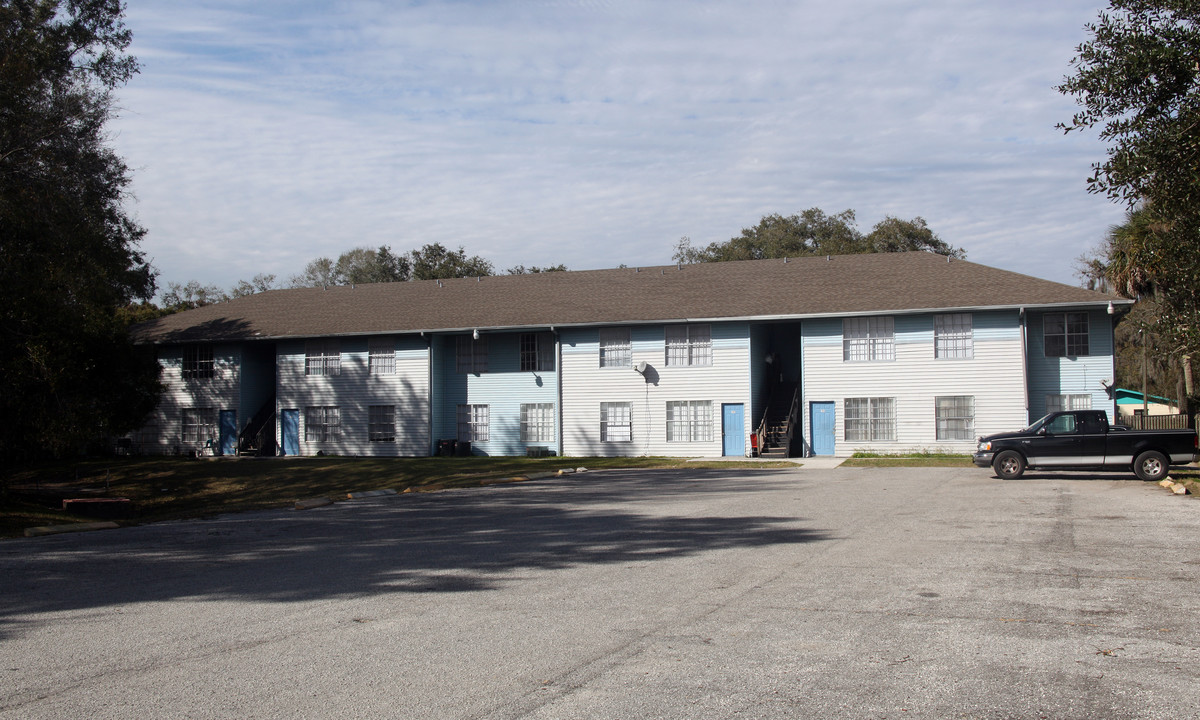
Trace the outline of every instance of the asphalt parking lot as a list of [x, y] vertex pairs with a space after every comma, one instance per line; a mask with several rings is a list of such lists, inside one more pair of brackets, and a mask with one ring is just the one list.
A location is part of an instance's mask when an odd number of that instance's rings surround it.
[[0, 541], [0, 718], [346, 718], [1200, 718], [1200, 502], [1119, 475], [1039, 474], [1005, 483], [978, 469], [841, 469], [815, 470], [608, 472], [470, 490], [349, 501], [312, 510], [256, 513], [72, 535]]

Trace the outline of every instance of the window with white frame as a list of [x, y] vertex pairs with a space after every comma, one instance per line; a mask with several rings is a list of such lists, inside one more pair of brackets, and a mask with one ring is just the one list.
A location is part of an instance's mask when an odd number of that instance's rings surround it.
[[1087, 312], [1046, 313], [1043, 318], [1044, 338], [1044, 353], [1046, 357], [1064, 357], [1085, 356], [1089, 354], [1089, 318]]
[[844, 402], [844, 430], [845, 440], [851, 442], [876, 441], [895, 441], [895, 398], [882, 397], [884, 398], [846, 398]]
[[973, 359], [973, 316], [969, 313], [935, 315], [934, 321], [935, 357], [941, 359]]
[[666, 352], [665, 363], [667, 367], [682, 366], [712, 366], [712, 347], [711, 326], [707, 324], [697, 324], [695, 325], [671, 325], [665, 327], [665, 338]]
[[626, 328], [604, 328], [599, 330], [599, 367], [632, 367], [632, 349], [630, 329]]
[[520, 404], [520, 431], [521, 442], [528, 443], [546, 443], [553, 442], [555, 436], [554, 431], [555, 427], [554, 408], [553, 403], [539, 403], [535, 404]]
[[395, 374], [396, 364], [395, 341], [391, 338], [371, 338], [369, 342], [369, 375], [388, 375]]
[[340, 375], [341, 364], [340, 347], [338, 340], [308, 340], [305, 346], [305, 374], [311, 376], [333, 376]]
[[393, 442], [395, 438], [395, 405], [374, 405], [368, 407], [368, 441], [373, 442]]
[[895, 359], [894, 319], [890, 317], [871, 317], [867, 318], [848, 318], [843, 320], [843, 360], [847, 362], [878, 361], [890, 361]]
[[306, 408], [305, 419], [305, 442], [321, 442], [335, 440], [340, 437], [340, 408], [335, 406], [310, 406]]
[[181, 436], [183, 441], [189, 443], [203, 443], [209, 440], [217, 440], [217, 413], [215, 408], [205, 407], [203, 408], [185, 408], [181, 410]]
[[183, 379], [206, 379], [213, 378], [215, 373], [215, 365], [212, 345], [188, 345], [183, 347], [182, 352], [181, 375]]
[[935, 396], [936, 440], [963, 440], [968, 441], [974, 439], [974, 425], [975, 403], [974, 396]]
[[667, 442], [704, 442], [712, 440], [712, 401], [673, 401], [666, 404], [666, 418]]
[[1086, 393], [1082, 394], [1046, 394], [1046, 413], [1077, 410], [1090, 410], [1092, 407], [1092, 396]]
[[632, 442], [631, 420], [632, 414], [631, 402], [603, 402], [601, 406], [601, 442]]
[[549, 372], [554, 370], [555, 364], [553, 335], [549, 333], [522, 333], [519, 338], [520, 348], [519, 366], [521, 371], [544, 371]]
[[488, 346], [486, 338], [475, 339], [470, 336], [459, 336], [457, 340], [456, 355], [456, 373], [483, 373], [488, 371]]
[[459, 404], [456, 411], [457, 427], [457, 441], [486, 442], [489, 438], [489, 406], [485, 404]]

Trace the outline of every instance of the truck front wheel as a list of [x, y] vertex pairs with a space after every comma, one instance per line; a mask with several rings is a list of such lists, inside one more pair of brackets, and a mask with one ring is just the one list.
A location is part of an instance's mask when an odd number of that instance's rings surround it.
[[993, 468], [996, 474], [1002, 479], [1015, 479], [1020, 477], [1024, 472], [1026, 465], [1024, 458], [1018, 453], [1014, 451], [1008, 450], [999, 453], [994, 459], [993, 464]]
[[1159, 481], [1169, 473], [1169, 464], [1166, 457], [1162, 453], [1155, 451], [1146, 451], [1136, 457], [1133, 464], [1133, 469], [1136, 476], [1143, 481]]

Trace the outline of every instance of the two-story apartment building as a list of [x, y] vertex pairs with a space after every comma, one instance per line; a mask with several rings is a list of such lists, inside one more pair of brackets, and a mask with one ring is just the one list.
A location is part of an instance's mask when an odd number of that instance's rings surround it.
[[1090, 291], [925, 252], [769, 260], [270, 291], [162, 318], [136, 328], [137, 339], [157, 346], [167, 392], [138, 438], [145, 452], [182, 452], [209, 446], [224, 454], [249, 446], [284, 455], [429, 455], [453, 440], [474, 454], [513, 455], [535, 449], [569, 455], [736, 456], [771, 447], [795, 455], [847, 455], [857, 450], [972, 449], [976, 435], [1019, 427], [1050, 410], [1067, 407], [1112, 408], [1102, 383], [1113, 379], [1113, 311], [1127, 303]]

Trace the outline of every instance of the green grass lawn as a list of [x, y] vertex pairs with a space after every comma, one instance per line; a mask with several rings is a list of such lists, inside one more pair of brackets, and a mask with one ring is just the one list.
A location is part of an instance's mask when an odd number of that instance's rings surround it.
[[971, 455], [927, 452], [913, 453], [887, 454], [860, 452], [855, 454], [842, 463], [842, 467], [973, 467]]
[[0, 537], [21, 536], [26, 527], [95, 520], [62, 512], [62, 498], [128, 498], [132, 503], [132, 515], [119, 522], [142, 522], [209, 515], [221, 512], [291, 506], [296, 500], [317, 497], [345, 498], [346, 493], [387, 488], [402, 492], [477, 486], [491, 481], [579, 466], [590, 470], [641, 468], [757, 468], [791, 466], [787, 463], [737, 462], [691, 462], [677, 458], [536, 458], [514, 457], [347, 458], [189, 459], [170, 457], [139, 457], [36, 464], [8, 475], [0, 486]]

